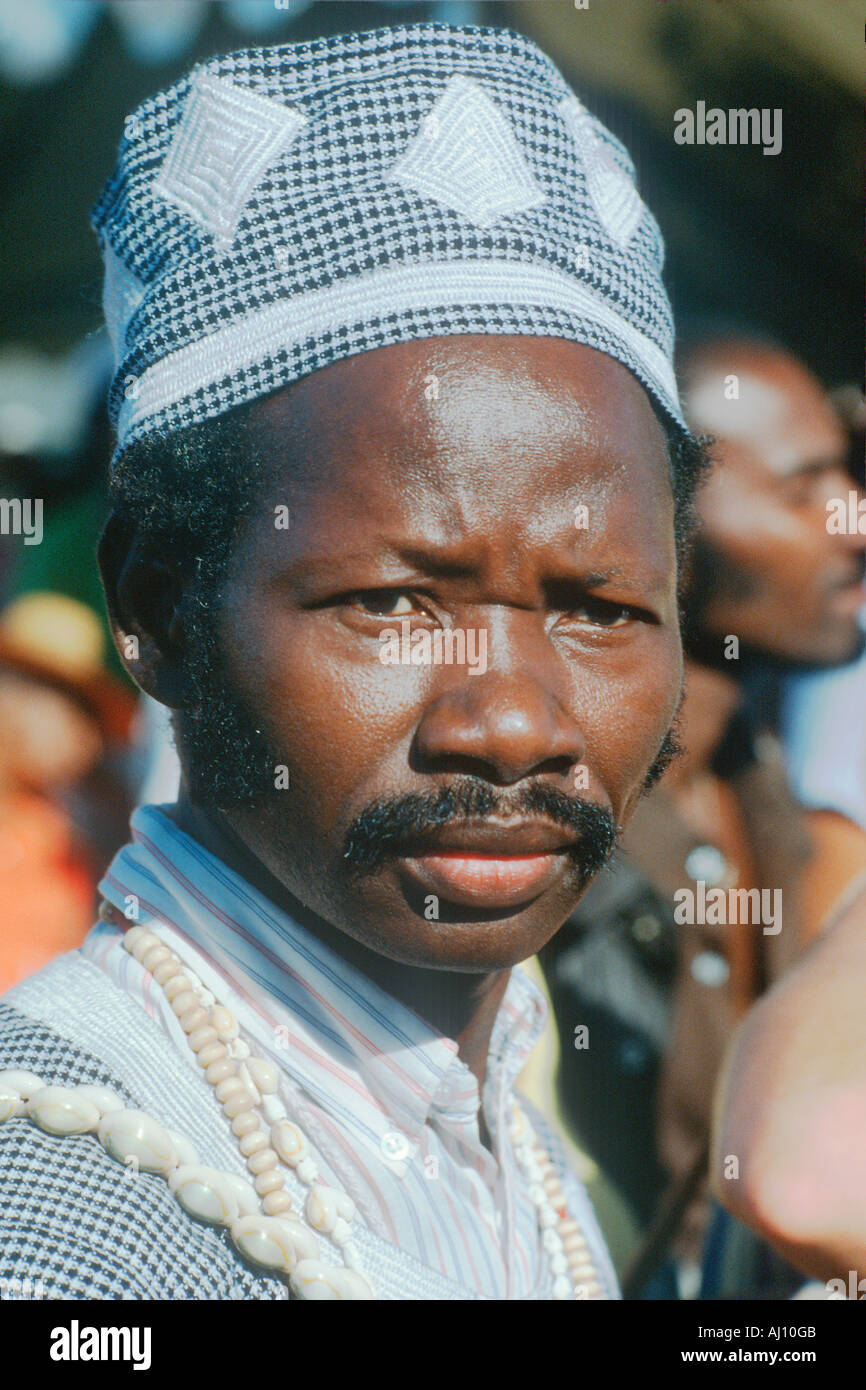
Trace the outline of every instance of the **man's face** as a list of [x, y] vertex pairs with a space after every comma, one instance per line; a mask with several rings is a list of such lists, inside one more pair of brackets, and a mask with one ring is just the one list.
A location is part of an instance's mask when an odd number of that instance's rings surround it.
[[[219, 609], [220, 677], [270, 753], [259, 805], [225, 812], [232, 829], [289, 892], [320, 917], [376, 951], [407, 964], [473, 970], [504, 968], [535, 953], [554, 933], [611, 847], [612, 831], [628, 819], [672, 723], [681, 683], [672, 497], [665, 437], [643, 390], [625, 368], [592, 349], [554, 338], [464, 336], [394, 345], [334, 363], [256, 405], [251, 417], [257, 445], [271, 469], [233, 553]], [[414, 643], [447, 629], [461, 629], [479, 661], [382, 662], [388, 629]], [[237, 755], [205, 707], [197, 745], [200, 761]], [[280, 507], [289, 507], [289, 529], [275, 525]]]
[[[700, 619], [704, 633], [718, 637], [734, 634], [748, 647], [767, 655], [798, 662], [828, 664], [853, 658], [862, 642], [856, 614], [866, 600], [862, 585], [865, 538], [859, 534], [839, 535], [828, 532], [828, 499], [847, 496], [854, 485], [844, 470], [846, 437], [817, 383], [795, 360], [783, 354], [733, 343], [698, 357], [691, 366], [685, 400], [693, 429], [715, 435], [717, 466], [697, 499], [702, 531], [694, 560], [714, 568], [708, 582], [712, 595]], [[739, 399], [730, 399], [732, 375], [738, 379]]]

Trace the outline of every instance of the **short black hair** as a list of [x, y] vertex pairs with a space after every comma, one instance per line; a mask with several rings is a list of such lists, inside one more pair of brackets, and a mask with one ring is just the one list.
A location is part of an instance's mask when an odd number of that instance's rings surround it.
[[[120, 457], [109, 481], [113, 509], [109, 524], [152, 545], [155, 549], [181, 563], [190, 573], [202, 604], [215, 607], [234, 544], [245, 517], [249, 516], [268, 466], [256, 447], [248, 419], [253, 403], [247, 403], [215, 418], [174, 431], [156, 431], [129, 446]], [[675, 514], [675, 536], [679, 576], [695, 531], [694, 497], [709, 464], [709, 439], [684, 434], [656, 410], [667, 440]]]

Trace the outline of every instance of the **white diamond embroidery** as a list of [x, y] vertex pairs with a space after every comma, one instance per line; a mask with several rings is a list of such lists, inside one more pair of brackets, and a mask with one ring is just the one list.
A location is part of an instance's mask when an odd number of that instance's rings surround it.
[[106, 242], [103, 249], [105, 268], [105, 277], [103, 293], [103, 308], [107, 329], [116, 360], [123, 356], [126, 346], [126, 334], [129, 323], [145, 293], [144, 287], [134, 274], [116, 254], [110, 243]]
[[569, 130], [584, 168], [589, 194], [599, 220], [611, 239], [623, 250], [628, 246], [642, 218], [644, 206], [634, 183], [617, 164], [607, 146], [596, 132], [594, 119], [578, 99], [571, 96], [558, 103], [558, 109]]
[[152, 186], [154, 193], [172, 202], [213, 236], [215, 248], [221, 252], [230, 249], [246, 204], [268, 167], [292, 142], [307, 123], [307, 118], [297, 111], [210, 74], [198, 74], [194, 80], [183, 115], [159, 175]]
[[546, 197], [527, 164], [507, 118], [477, 84], [462, 76], [454, 76], [423, 122], [419, 133], [385, 176], [463, 214], [476, 225], [487, 229], [502, 218], [542, 204]]

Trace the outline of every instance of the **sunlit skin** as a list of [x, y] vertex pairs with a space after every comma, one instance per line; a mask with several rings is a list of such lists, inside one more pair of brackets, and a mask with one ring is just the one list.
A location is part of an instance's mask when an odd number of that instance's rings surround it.
[[[719, 637], [734, 633], [746, 647], [780, 659], [821, 665], [851, 659], [862, 641], [856, 615], [866, 602], [862, 579], [866, 536], [833, 534], [827, 529], [829, 499], [848, 496], [854, 485], [844, 467], [847, 441], [830, 403], [811, 374], [788, 354], [735, 340], [720, 340], [704, 348], [687, 364], [685, 400], [692, 428], [716, 436], [715, 456], [719, 464], [698, 499], [703, 535], [735, 565], [741, 592], [717, 593], [704, 616], [703, 627]], [[739, 399], [727, 399], [729, 376], [738, 376]]]
[[[358, 813], [382, 795], [431, 791], [469, 773], [507, 797], [531, 782], [545, 782], [574, 797], [577, 765], [586, 766], [589, 784], [577, 793], [627, 822], [677, 707], [681, 678], [672, 497], [665, 437], [643, 389], [624, 367], [595, 350], [557, 338], [459, 336], [394, 345], [337, 362], [257, 403], [251, 418], [272, 470], [233, 552], [218, 621], [230, 678], [289, 769], [289, 789], [273, 793], [264, 809], [218, 814], [193, 804], [184, 790], [175, 814], [181, 825], [376, 981], [458, 1041], [463, 1059], [482, 1080], [490, 1032], [512, 965], [535, 954], [562, 924], [580, 896], [573, 865], [561, 851], [564, 834], [541, 822], [455, 828], [448, 849], [463, 851], [464, 867], [427, 862], [427, 871], [460, 880], [437, 920], [426, 920], [418, 865], [393, 860], [362, 876], [349, 874], [342, 857], [347, 828]], [[142, 561], [127, 568], [118, 595], [109, 595], [119, 630], [138, 631], [143, 639], [134, 677], [156, 698], [176, 707], [184, 691], [184, 579]], [[487, 629], [487, 670], [481, 675], [456, 665], [384, 666], [379, 658], [382, 631], [407, 617], [415, 625]], [[469, 908], [474, 884], [493, 892], [509, 878], [508, 859], [539, 859], [547, 860], [517, 904]], [[289, 531], [274, 526], [274, 507], [290, 506]], [[575, 507], [589, 506], [589, 528], [575, 528]], [[161, 604], [169, 609], [158, 633], [150, 616]]]

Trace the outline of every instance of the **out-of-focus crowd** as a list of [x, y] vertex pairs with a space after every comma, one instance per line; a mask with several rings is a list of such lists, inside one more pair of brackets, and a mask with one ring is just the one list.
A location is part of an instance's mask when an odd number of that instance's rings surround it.
[[[100, 339], [60, 360], [10, 348], [0, 354], [0, 723], [0, 992], [39, 968], [58, 952], [76, 948], [94, 921], [97, 882], [115, 851], [126, 839], [132, 806], [152, 789], [157, 799], [172, 799], [176, 783], [172, 749], [163, 733], [151, 733], [156, 716], [143, 707], [139, 692], [126, 680], [109, 641], [96, 562], [96, 545], [106, 510], [106, 476], [110, 445], [104, 404], [109, 354]], [[163, 792], [159, 789], [161, 758], [169, 769]]]

